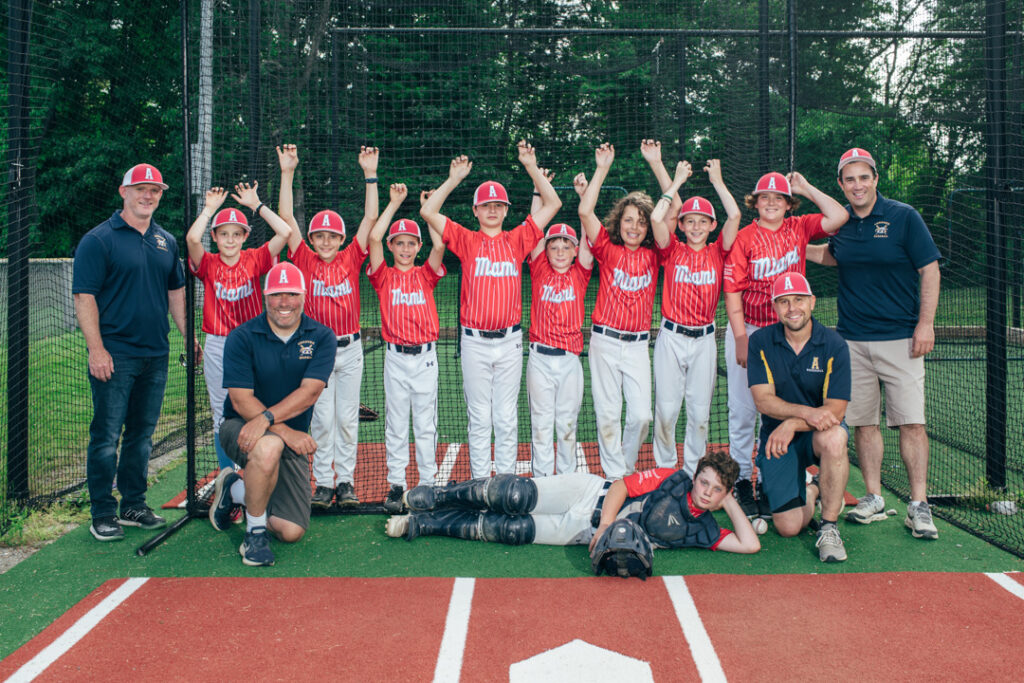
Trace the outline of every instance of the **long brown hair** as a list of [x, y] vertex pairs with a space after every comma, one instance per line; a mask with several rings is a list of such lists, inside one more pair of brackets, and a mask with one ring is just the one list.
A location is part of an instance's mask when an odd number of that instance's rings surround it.
[[604, 223], [611, 242], [617, 245], [623, 245], [620, 229], [621, 217], [627, 206], [634, 206], [640, 213], [647, 226], [647, 232], [640, 246], [647, 248], [653, 248], [654, 240], [650, 217], [654, 207], [651, 197], [642, 191], [634, 191], [617, 201], [605, 218]]

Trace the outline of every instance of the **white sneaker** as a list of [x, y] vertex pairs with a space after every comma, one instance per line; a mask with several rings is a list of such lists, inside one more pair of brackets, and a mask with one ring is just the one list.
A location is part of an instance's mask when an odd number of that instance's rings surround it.
[[874, 494], [868, 494], [859, 499], [855, 508], [846, 514], [846, 521], [855, 522], [862, 524], [868, 524], [875, 521], [880, 521], [887, 518], [884, 508], [884, 498]]
[[819, 559], [823, 562], [830, 563], [841, 562], [847, 559], [845, 548], [837, 527], [833, 523], [818, 531], [816, 545], [819, 550]]
[[912, 537], [933, 540], [938, 539], [938, 532], [933, 522], [929, 504], [926, 502], [908, 503], [907, 514], [904, 525], [911, 529]]

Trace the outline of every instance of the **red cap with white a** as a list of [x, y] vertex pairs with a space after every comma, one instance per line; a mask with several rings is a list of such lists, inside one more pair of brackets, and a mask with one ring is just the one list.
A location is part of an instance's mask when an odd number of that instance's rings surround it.
[[247, 220], [244, 214], [240, 209], [232, 208], [226, 208], [220, 210], [215, 216], [210, 230], [213, 230], [223, 225], [234, 224], [242, 226], [248, 234], [251, 229]]
[[679, 217], [680, 218], [687, 214], [699, 214], [704, 215], [714, 220], [716, 219], [715, 211], [711, 203], [702, 197], [695, 196], [688, 199], [684, 202], [680, 210]]
[[794, 271], [780, 274], [774, 281], [772, 287], [772, 302], [780, 297], [790, 295], [798, 295], [813, 296], [809, 283], [804, 275]]
[[400, 235], [410, 235], [422, 241], [420, 226], [414, 221], [406, 219], [401, 219], [392, 223], [389, 229], [387, 237], [387, 242]]
[[143, 184], [151, 184], [156, 185], [165, 190], [168, 189], [168, 185], [163, 182], [161, 173], [156, 167], [149, 164], [142, 163], [136, 165], [131, 168], [124, 174], [121, 185], [122, 187]]
[[841, 173], [842, 168], [850, 163], [861, 162], [868, 164], [873, 169], [877, 170], [875, 161], [869, 152], [860, 148], [851, 148], [842, 155], [838, 163], [837, 173]]
[[481, 184], [476, 190], [474, 194], [473, 206], [475, 207], [488, 202], [499, 202], [511, 205], [505, 188], [499, 183], [495, 181], [488, 181]]
[[771, 192], [781, 194], [791, 198], [792, 195], [790, 185], [788, 180], [783, 174], [776, 172], [772, 172], [762, 176], [758, 181], [755, 189], [752, 195]]
[[345, 225], [341, 216], [337, 213], [331, 210], [322, 210], [314, 215], [309, 225], [308, 234], [324, 231], [331, 232], [345, 237]]
[[570, 226], [564, 223], [560, 223], [549, 226], [544, 239], [549, 240], [553, 238], [563, 238], [567, 239], [575, 245], [579, 245], [579, 242], [576, 231]]
[[302, 294], [306, 292], [306, 286], [304, 277], [298, 267], [289, 262], [280, 262], [271, 268], [266, 276], [264, 284], [264, 295], [287, 293]]

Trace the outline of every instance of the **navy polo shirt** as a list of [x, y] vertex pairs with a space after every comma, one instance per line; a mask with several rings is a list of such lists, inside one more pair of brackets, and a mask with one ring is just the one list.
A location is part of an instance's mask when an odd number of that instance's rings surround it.
[[[748, 367], [748, 385], [772, 384], [778, 397], [789, 403], [817, 407], [823, 406], [826, 398], [849, 400], [851, 387], [849, 351], [846, 341], [836, 332], [812, 318], [812, 330], [810, 338], [797, 356], [786, 339], [782, 322], [755, 331], [749, 338]], [[761, 441], [765, 440], [782, 421], [768, 416], [762, 416]]]
[[894, 340], [912, 337], [919, 315], [919, 269], [939, 259], [940, 253], [920, 214], [909, 205], [888, 199], [879, 194], [870, 214], [861, 220], [847, 205], [848, 221], [830, 238], [829, 248], [838, 263], [837, 330], [845, 339], [860, 341]]
[[166, 356], [169, 352], [168, 291], [185, 287], [185, 276], [175, 238], [152, 220], [144, 235], [129, 225], [115, 212], [109, 219], [90, 230], [82, 239], [76, 249], [74, 259], [72, 293], [94, 295], [98, 307], [100, 331], [104, 347], [113, 356], [146, 357]]
[[[283, 342], [270, 327], [265, 312], [237, 327], [229, 333], [225, 343], [223, 363], [223, 389], [240, 388], [253, 389], [255, 397], [268, 407], [275, 405], [298, 388], [304, 378], [316, 379], [327, 383], [334, 366], [337, 343], [337, 338], [329, 328], [304, 314], [299, 326], [287, 342]], [[284, 422], [290, 427], [303, 432], [308, 431], [313, 411], [312, 407]], [[228, 395], [224, 405], [224, 418], [240, 417]]]

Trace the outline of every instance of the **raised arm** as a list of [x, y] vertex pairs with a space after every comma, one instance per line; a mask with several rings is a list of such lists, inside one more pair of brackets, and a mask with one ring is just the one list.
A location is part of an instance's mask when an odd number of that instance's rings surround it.
[[294, 216], [293, 193], [294, 174], [299, 161], [297, 153], [297, 147], [293, 144], [286, 144], [275, 148], [277, 152], [281, 174], [280, 179], [278, 214], [291, 228], [288, 243], [289, 251], [294, 252], [299, 246], [303, 238], [302, 233]]
[[364, 215], [357, 230], [355, 238], [364, 250], [367, 246], [368, 236], [378, 217], [379, 207], [377, 172], [379, 156], [379, 149], [374, 147], [361, 146], [359, 156], [359, 165], [363, 171], [365, 184]]
[[448, 178], [436, 189], [427, 196], [426, 202], [421, 205], [420, 214], [429, 227], [440, 235], [443, 233], [447, 218], [439, 212], [445, 201], [450, 194], [468, 175], [472, 168], [472, 163], [466, 155], [461, 155], [453, 159], [450, 164]]
[[[537, 213], [543, 205], [540, 192], [536, 185], [534, 185], [533, 193], [531, 203], [530, 215], [536, 217]], [[546, 240], [541, 239], [531, 252], [530, 261], [538, 257], [544, 251]], [[541, 173], [550, 184], [554, 176], [554, 172], [541, 168]]]
[[[662, 161], [661, 142], [651, 139], [646, 139], [641, 141], [641, 153], [653, 172], [659, 184], [660, 192], [667, 193], [672, 180]], [[677, 216], [683, 202], [677, 193], [668, 193], [672, 196], [667, 216]]]
[[748, 337], [745, 325], [741, 292], [730, 292], [724, 291], [727, 316], [730, 328], [735, 340], [735, 360], [740, 367], [747, 368], [748, 342]]
[[606, 142], [595, 150], [596, 169], [580, 200], [578, 212], [583, 230], [592, 242], [596, 243], [601, 229], [601, 223], [596, 215], [595, 210], [601, 187], [608, 173], [615, 156], [614, 146]]
[[[678, 214], [680, 203], [677, 207], [678, 190], [692, 174], [692, 168], [688, 161], [679, 161], [676, 168], [675, 175], [668, 186], [664, 190], [651, 214], [651, 225], [656, 244], [662, 248], [668, 246], [675, 222], [675, 218]], [[673, 213], [669, 213], [670, 209]]]
[[792, 191], [810, 199], [824, 215], [822, 222], [822, 229], [829, 234], [833, 234], [848, 221], [848, 213], [838, 201], [810, 184], [800, 173], [794, 171], [787, 175]]
[[725, 184], [722, 177], [720, 159], [710, 159], [704, 169], [722, 204], [727, 216], [719, 237], [722, 249], [726, 251], [730, 250], [735, 240], [742, 215], [740, 208]]
[[534, 186], [540, 193], [541, 206], [535, 211], [531, 211], [534, 222], [542, 232], [561, 207], [562, 203], [556, 192], [548, 179], [537, 165], [536, 153], [533, 147], [523, 139], [518, 144], [518, 157], [533, 182]]
[[201, 260], [206, 251], [202, 242], [202, 238], [210, 221], [227, 197], [228, 191], [221, 187], [213, 187], [205, 193], [205, 205], [186, 234], [186, 243], [190, 261], [194, 267], [198, 268]]
[[594, 259], [593, 253], [591, 252], [588, 238], [584, 235], [579, 235], [579, 247], [577, 255], [577, 262], [585, 269], [589, 270], [593, 267]]
[[264, 219], [271, 228], [275, 234], [268, 242], [268, 248], [273, 255], [279, 254], [282, 248], [288, 243], [293, 231], [291, 227], [267, 205], [261, 202], [258, 195], [258, 182], [254, 182], [251, 186], [247, 183], [236, 184], [232, 198]]
[[369, 249], [370, 271], [375, 272], [384, 261], [384, 255], [383, 240], [390, 224], [395, 214], [408, 195], [407, 187], [400, 183], [391, 185], [389, 190], [390, 200], [384, 210], [375, 222], [369, 234]]

